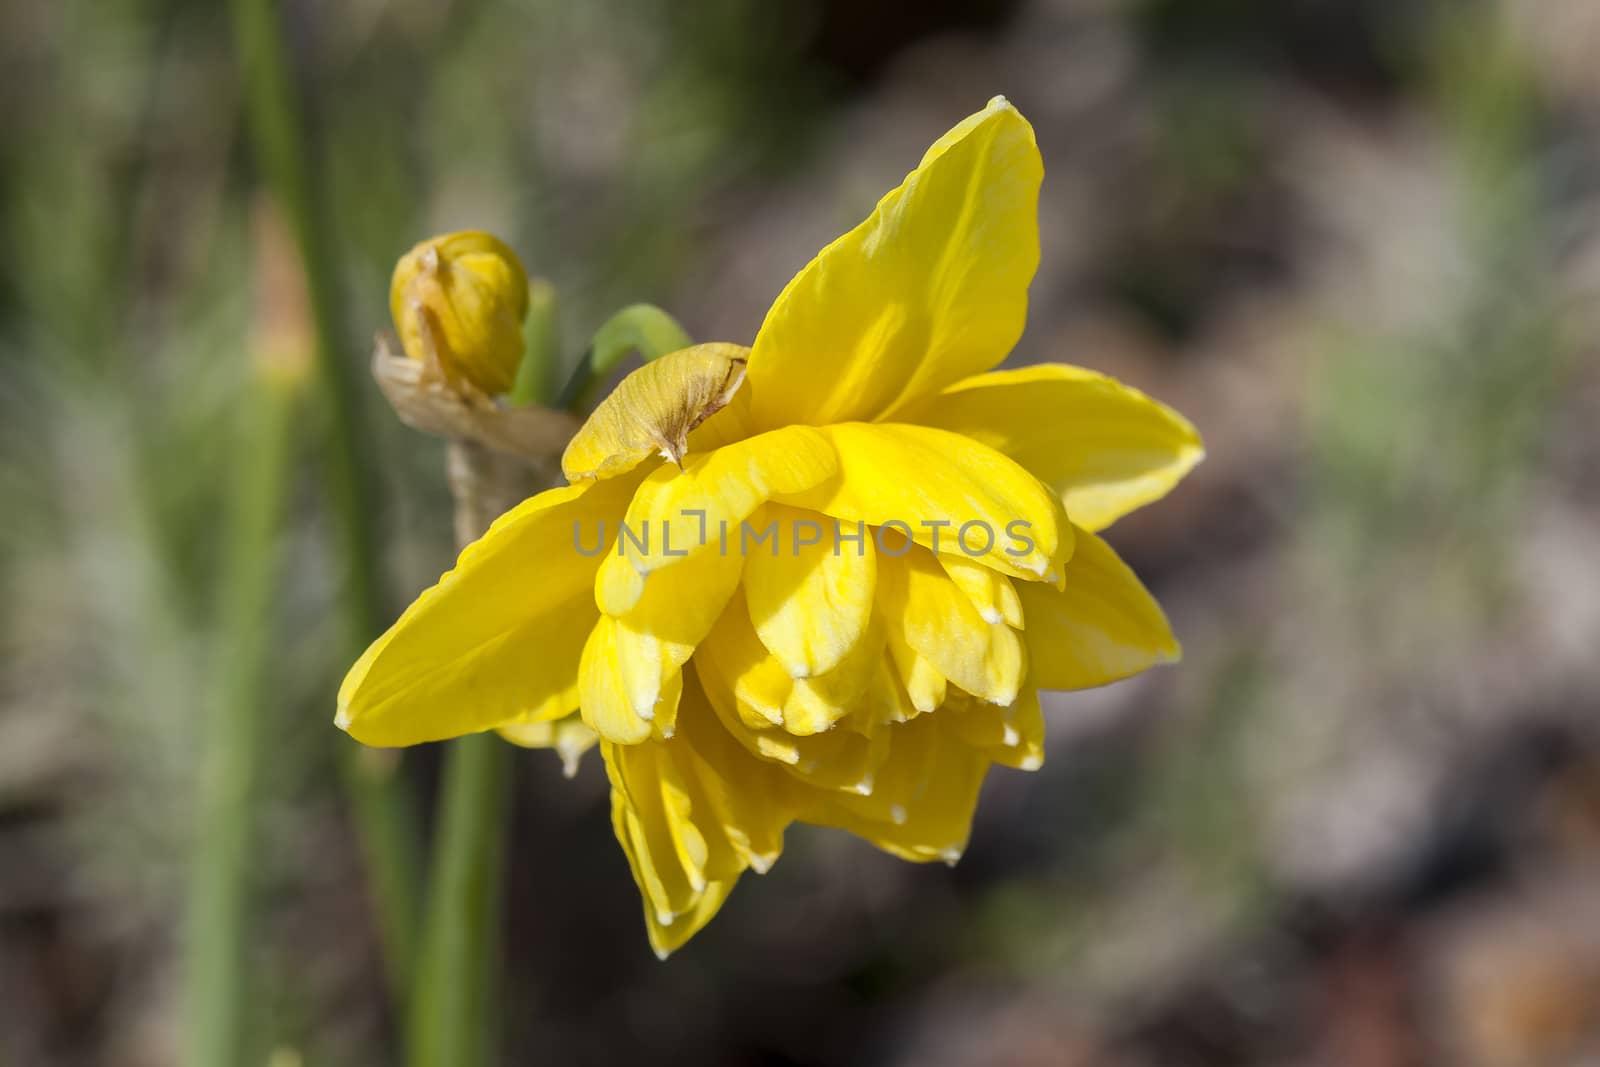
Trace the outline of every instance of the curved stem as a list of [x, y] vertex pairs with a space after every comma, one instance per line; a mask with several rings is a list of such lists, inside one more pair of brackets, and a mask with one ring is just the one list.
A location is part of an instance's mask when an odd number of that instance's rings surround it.
[[664, 310], [650, 304], [634, 304], [620, 310], [601, 325], [558, 396], [554, 406], [580, 413], [593, 405], [591, 394], [624, 357], [636, 350], [646, 362], [691, 346], [693, 342], [681, 325]]

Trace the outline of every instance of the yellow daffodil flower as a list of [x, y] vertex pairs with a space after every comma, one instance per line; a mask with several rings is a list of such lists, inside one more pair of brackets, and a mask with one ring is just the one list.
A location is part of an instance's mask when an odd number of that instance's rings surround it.
[[664, 957], [710, 920], [745, 869], [764, 871], [779, 857], [786, 827], [796, 821], [843, 828], [909, 861], [956, 860], [965, 846], [980, 786], [991, 763], [1033, 770], [1044, 756], [1039, 690], [1095, 687], [1177, 658], [1179, 649], [1159, 606], [1096, 532], [1168, 491], [1203, 455], [1195, 430], [1172, 410], [1098, 373], [1057, 364], [994, 372], [1020, 336], [1038, 253], [1036, 210], [1042, 167], [1031, 126], [1001, 97], [945, 134], [864, 222], [824, 249], [779, 295], [751, 348], [707, 344], [662, 358], [625, 379], [572, 441], [563, 462], [570, 484], [536, 495], [505, 515], [353, 667], [339, 695], [338, 723], [365, 744], [406, 745], [494, 728], [530, 744], [560, 745], [570, 760], [597, 736], [612, 790], [613, 825], [643, 895], [650, 944]]

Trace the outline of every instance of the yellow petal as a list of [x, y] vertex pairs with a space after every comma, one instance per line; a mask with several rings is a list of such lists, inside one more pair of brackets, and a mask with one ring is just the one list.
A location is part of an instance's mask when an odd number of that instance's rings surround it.
[[960, 740], [939, 724], [937, 712], [893, 728], [890, 754], [879, 769], [871, 796], [813, 790], [798, 795], [800, 821], [844, 829], [899, 857], [916, 862], [939, 860], [954, 863], [965, 848], [981, 785], [990, 763], [987, 756]]
[[567, 447], [562, 458], [563, 473], [570, 481], [613, 477], [632, 469], [653, 454], [679, 465], [688, 449], [690, 432], [725, 407], [744, 380], [747, 349], [732, 344], [703, 344], [661, 357], [631, 372], [596, 408]]
[[[680, 565], [657, 572], [634, 607], [618, 619], [615, 635], [617, 657], [625, 665], [621, 678], [634, 714], [653, 723], [653, 732], [662, 737], [672, 736], [671, 703], [661, 705], [662, 694], [676, 684], [675, 677], [719, 618], [739, 584], [743, 560], [735, 554], [723, 554], [713, 549], [693, 554]], [[658, 706], [670, 713], [667, 717], [654, 713]]]
[[964, 694], [955, 694], [937, 713], [937, 721], [955, 736], [994, 762], [1031, 772], [1043, 765], [1045, 720], [1036, 688], [1028, 684], [1010, 706], [997, 706]]
[[463, 550], [454, 569], [418, 598], [351, 668], [340, 689], [336, 721], [358, 740], [371, 745], [409, 745], [487, 729], [515, 719], [530, 721], [562, 717], [577, 705], [578, 656], [597, 613], [589, 591], [596, 565], [574, 548], [574, 524], [590, 528], [602, 521], [614, 522], [629, 500], [632, 478], [593, 487], [562, 487], [537, 495], [501, 517], [484, 536]]
[[[792, 680], [760, 642], [738, 597], [731, 601], [722, 619], [698, 649], [692, 663], [705, 693], [724, 729], [752, 755], [780, 765], [797, 778], [826, 789], [870, 791], [875, 769], [887, 753], [887, 730], [870, 736], [854, 729], [827, 729], [826, 719], [842, 717], [851, 709], [834, 703], [822, 689], [828, 679]], [[841, 665], [840, 670], [853, 669], [853, 665]], [[801, 735], [792, 729], [812, 730]]]
[[1043, 168], [1031, 127], [1009, 103], [998, 97], [942, 138], [901, 186], [884, 196], [869, 219], [828, 246], [790, 282], [768, 313], [750, 356], [749, 379], [754, 426], [768, 428], [794, 423], [824, 424], [889, 416], [899, 405], [998, 364], [1014, 346], [1024, 326], [1028, 287], [1038, 263], [1037, 200]]
[[938, 561], [949, 577], [968, 597], [985, 621], [991, 623], [1004, 621], [1009, 626], [1020, 630], [1024, 624], [1020, 603], [1010, 578], [967, 556], [941, 552], [938, 556]]
[[889, 635], [887, 642], [894, 666], [898, 672], [898, 681], [912, 712], [906, 719], [934, 711], [945, 702], [948, 688], [948, 679], [930, 660], [923, 656], [906, 642], [903, 626], [890, 625], [885, 627]]
[[[959, 586], [950, 578], [931, 552], [914, 545], [904, 558], [884, 558], [880, 563], [879, 606], [893, 649], [897, 642], [909, 648], [953, 685], [995, 704], [1011, 704], [1016, 698], [1024, 676], [1025, 662], [1021, 638], [1004, 621], [986, 622]], [[906, 677], [907, 688], [917, 703], [916, 678]]]
[[734, 601], [701, 646], [699, 662], [718, 676], [706, 685], [726, 689], [737, 703], [738, 719], [750, 729], [759, 731], [773, 725], [801, 738], [824, 732], [869, 701], [868, 691], [884, 658], [885, 639], [883, 626], [869, 616], [869, 625], [845, 658], [830, 671], [810, 678], [795, 679], [761, 642], [743, 606]]
[[600, 608], [610, 615], [625, 616], [643, 594], [646, 577], [702, 551], [748, 556], [749, 528], [743, 521], [763, 503], [777, 494], [802, 492], [834, 476], [838, 464], [826, 436], [813, 428], [797, 426], [776, 430], [686, 458], [683, 471], [665, 464], [643, 480], [631, 501], [613, 552], [608, 552], [596, 577], [595, 595]]
[[498, 728], [498, 732], [505, 740], [525, 748], [553, 748], [562, 761], [564, 777], [575, 777], [582, 755], [599, 742], [598, 735], [583, 722], [580, 714], [574, 713], [553, 721], [525, 722], [512, 722]]
[[[605, 740], [620, 745], [634, 745], [649, 739], [656, 721], [665, 725], [664, 734], [671, 735], [681, 689], [681, 673], [672, 670], [663, 681], [659, 662], [646, 656], [637, 641], [630, 639], [617, 619], [602, 615], [593, 627], [583, 647], [578, 673], [578, 694], [583, 721]], [[638, 694], [653, 691], [655, 699], [643, 705]]]
[[771, 551], [754, 551], [745, 561], [744, 590], [751, 619], [761, 640], [794, 678], [807, 678], [829, 672], [857, 645], [870, 623], [876, 579], [876, 556], [869, 537], [840, 542], [837, 521], [818, 514], [770, 504], [752, 520], [752, 525], [777, 529]]
[[670, 741], [621, 746], [604, 743], [602, 750], [612, 787], [613, 824], [645, 901], [647, 925], [653, 947], [663, 956], [683, 943], [713, 916], [744, 869], [766, 870], [781, 852], [783, 831], [793, 817], [787, 791], [779, 772], [742, 754], [716, 722], [693, 683], [685, 694], [682, 734]]
[[844, 726], [869, 736], [886, 731], [893, 725], [909, 721], [921, 712], [934, 710], [943, 698], [945, 679], [929, 666], [928, 670], [937, 678], [940, 699], [934, 700], [925, 707], [919, 707], [913, 700], [901, 678], [893, 653], [888, 647], [881, 618], [874, 614], [875, 631], [869, 631], [869, 636], [881, 650], [876, 655], [867, 685], [858, 698], [853, 712], [841, 721]]
[[1065, 591], [1027, 582], [1018, 588], [1027, 622], [1025, 634], [1029, 652], [1031, 682], [1045, 689], [1084, 689], [1129, 677], [1157, 664], [1177, 661], [1180, 648], [1158, 603], [1104, 541], [1086, 530], [1079, 530], [1075, 555], [1067, 566]]
[[1073, 366], [1051, 364], [1000, 371], [973, 377], [921, 402], [902, 416], [907, 420], [967, 435], [1014, 459], [1061, 495], [1073, 523], [1093, 532], [1104, 528], [1121, 516], [1164, 495], [1203, 458], [1203, 446], [1193, 426], [1175, 411], [1104, 375]]
[[942, 430], [899, 424], [849, 423], [819, 428], [837, 453], [838, 476], [781, 497], [780, 501], [842, 519], [844, 536], [858, 534], [860, 522], [882, 530], [869, 531], [881, 558], [896, 551], [895, 533], [904, 533], [918, 544], [967, 557], [1006, 574], [1031, 580], [1054, 579], [1072, 550], [1072, 533], [1058, 496], [1015, 462], [968, 438]]

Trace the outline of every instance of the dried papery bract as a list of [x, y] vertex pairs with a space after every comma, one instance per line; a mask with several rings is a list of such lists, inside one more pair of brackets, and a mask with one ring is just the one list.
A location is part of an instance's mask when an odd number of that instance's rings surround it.
[[381, 391], [404, 423], [423, 432], [451, 440], [469, 441], [542, 467], [550, 466], [580, 426], [580, 421], [568, 412], [536, 406], [508, 407], [476, 391], [461, 391], [443, 379], [429, 373], [426, 365], [396, 352], [391, 338], [380, 335], [376, 340], [371, 371]]
[[744, 381], [747, 349], [733, 344], [703, 344], [664, 356], [628, 376], [595, 410], [562, 456], [562, 469], [569, 480], [602, 479], [624, 473], [654, 453], [681, 466], [691, 431], [727, 405]]

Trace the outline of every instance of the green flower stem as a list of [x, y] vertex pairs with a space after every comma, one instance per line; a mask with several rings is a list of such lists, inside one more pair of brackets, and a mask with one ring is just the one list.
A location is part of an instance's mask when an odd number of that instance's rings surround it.
[[497, 949], [501, 918], [506, 796], [510, 775], [510, 745], [492, 732], [461, 738], [450, 743], [445, 764], [440, 805], [440, 820], [417, 971], [408, 1018], [407, 1048], [410, 1067], [475, 1067], [490, 1062], [500, 959]]
[[238, 452], [222, 611], [223, 657], [218, 712], [209, 717], [200, 781], [199, 820], [189, 904], [185, 970], [187, 1061], [193, 1067], [246, 1063], [247, 946], [256, 774], [262, 752], [262, 722], [268, 701], [267, 669], [275, 593], [281, 563], [280, 536], [293, 457], [293, 425], [303, 393], [300, 376], [271, 371], [261, 374], [242, 412], [247, 421]]
[[[488, 733], [455, 740], [447, 749], [433, 867], [430, 876], [420, 951], [408, 1018], [407, 1047], [410, 1067], [478, 1067], [491, 1059], [499, 957], [495, 950], [501, 926], [505, 796], [511, 772], [511, 745]], [[457, 539], [463, 545], [481, 535], [495, 518], [523, 497], [533, 472], [520, 462], [512, 463], [475, 444], [456, 441], [449, 445], [449, 474], [456, 507]], [[545, 383], [559, 348], [555, 293], [548, 283], [536, 281], [531, 285], [525, 352], [509, 402], [517, 407], [538, 403], [546, 393]]]
[[[320, 456], [336, 518], [344, 576], [343, 600], [348, 658], [352, 662], [386, 623], [379, 573], [380, 545], [372, 518], [375, 513], [372, 469], [354, 364], [343, 358], [336, 262], [310, 172], [302, 153], [306, 140], [277, 6], [269, 0], [233, 0], [231, 10], [255, 152], [297, 241], [304, 267], [318, 349], [318, 375], [328, 429]], [[393, 759], [381, 759], [351, 744], [342, 763], [367, 869], [392, 986], [399, 993], [407, 988], [418, 905], [419, 859], [416, 821]]]

